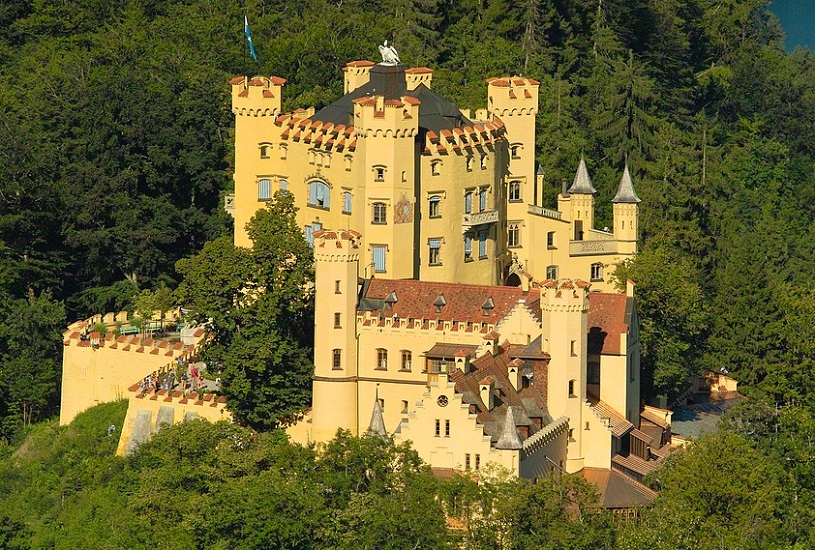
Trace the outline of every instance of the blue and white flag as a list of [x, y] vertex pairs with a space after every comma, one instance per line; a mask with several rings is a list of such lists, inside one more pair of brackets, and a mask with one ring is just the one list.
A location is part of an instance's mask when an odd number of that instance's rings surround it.
[[249, 25], [247, 17], [245, 15], [245, 25], [244, 29], [246, 38], [248, 43], [249, 51], [253, 59], [257, 62], [258, 58], [253, 44]]

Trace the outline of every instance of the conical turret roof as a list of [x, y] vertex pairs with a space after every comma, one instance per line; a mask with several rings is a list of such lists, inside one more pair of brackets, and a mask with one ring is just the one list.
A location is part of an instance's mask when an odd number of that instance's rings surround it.
[[570, 194], [595, 194], [597, 191], [593, 186], [590, 179], [585, 162], [582, 156], [581, 157], [575, 177], [571, 186], [567, 192]]
[[512, 407], [508, 405], [504, 424], [503, 431], [496, 445], [496, 449], [507, 450], [517, 450], [522, 448], [522, 443], [515, 424], [514, 416]]
[[385, 438], [388, 436], [385, 426], [381, 405], [378, 397], [375, 401], [369, 426], [367, 433], [367, 435]]
[[626, 163], [616, 196], [612, 200], [613, 203], [638, 203], [642, 200], [636, 195], [628, 167]]

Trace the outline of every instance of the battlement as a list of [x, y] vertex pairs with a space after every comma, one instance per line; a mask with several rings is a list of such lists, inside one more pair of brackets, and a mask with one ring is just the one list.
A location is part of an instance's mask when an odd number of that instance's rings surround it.
[[539, 81], [520, 77], [494, 77], [486, 80], [488, 87], [488, 105], [491, 112], [498, 116], [536, 115], [538, 107]]
[[351, 61], [346, 66], [342, 68], [344, 75], [344, 94], [348, 94], [369, 82], [371, 70], [376, 64], [367, 60]]
[[353, 101], [355, 118], [359, 120], [357, 127], [357, 135], [368, 137], [384, 136], [413, 138], [418, 130], [419, 107], [421, 103], [418, 99], [408, 96], [403, 96], [397, 99], [387, 99], [382, 95], [360, 97]]
[[282, 87], [286, 83], [286, 79], [274, 76], [269, 77], [257, 76], [250, 78], [243, 76], [237, 76], [229, 81], [232, 88], [232, 108], [233, 114], [241, 116], [275, 116], [281, 111], [282, 103]]
[[318, 121], [312, 119], [313, 112], [306, 112], [306, 116], [300, 116], [296, 113], [281, 115], [275, 119], [274, 124], [283, 128], [280, 137], [284, 141], [300, 142], [310, 144], [313, 148], [328, 151], [355, 151], [357, 144], [355, 127]]
[[431, 88], [433, 70], [426, 67], [419, 67], [407, 69], [405, 71], [407, 90], [413, 90], [417, 88], [421, 85], [423, 85], [429, 89]]
[[359, 261], [359, 246], [362, 235], [356, 231], [350, 230], [336, 230], [322, 229], [313, 233], [314, 243], [314, 250], [315, 260], [320, 261], [340, 261], [344, 262], [355, 261]]
[[452, 130], [442, 129], [439, 134], [432, 130], [427, 132], [423, 154], [428, 155], [446, 155], [452, 153], [457, 153], [478, 151], [485, 148], [493, 149], [496, 143], [505, 139], [506, 129], [502, 121], [496, 117], [493, 121], [453, 128]]
[[565, 312], [572, 312], [577, 311], [584, 312], [588, 311], [589, 304], [588, 297], [588, 292], [590, 287], [590, 283], [577, 279], [548, 279], [540, 283], [541, 300], [540, 301], [542, 310], [552, 312], [556, 311]]

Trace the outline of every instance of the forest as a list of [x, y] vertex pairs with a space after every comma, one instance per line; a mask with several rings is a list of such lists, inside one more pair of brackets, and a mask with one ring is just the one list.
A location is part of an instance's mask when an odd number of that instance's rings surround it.
[[[233, 121], [227, 79], [243, 73], [286, 77], [284, 108], [322, 107], [342, 95], [341, 67], [352, 60], [377, 58], [376, 45], [387, 38], [398, 50], [403, 63], [435, 70], [434, 88], [463, 107], [485, 106], [485, 77], [517, 73], [541, 81], [536, 156], [545, 171], [548, 197], [552, 202], [584, 154], [598, 194], [598, 227], [610, 221], [610, 200], [627, 161], [640, 198], [641, 254], [617, 273], [636, 282], [641, 317], [644, 392], [648, 399], [664, 394], [670, 403], [684, 389], [688, 375], [726, 367], [751, 402], [734, 413], [717, 434], [683, 455], [663, 479], [653, 481], [664, 490], [656, 506], [667, 520], [625, 531], [632, 547], [680, 546], [648, 539], [657, 528], [698, 549], [712, 541], [696, 541], [682, 531], [690, 525], [724, 536], [712, 517], [725, 522], [738, 536], [735, 547], [809, 546], [814, 460], [809, 436], [815, 412], [815, 66], [808, 50], [785, 53], [778, 20], [767, 10], [767, 0], [5, 0], [0, 3], [0, 437], [5, 442], [0, 535], [30, 541], [39, 524], [60, 504], [37, 496], [40, 509], [27, 520], [14, 513], [14, 495], [26, 478], [33, 491], [42, 484], [77, 484], [59, 493], [85, 513], [133, 523], [143, 537], [170, 528], [139, 513], [158, 502], [142, 480], [161, 483], [150, 471], [165, 466], [167, 487], [198, 487], [178, 469], [186, 467], [150, 450], [128, 462], [51, 449], [65, 459], [66, 472], [58, 482], [35, 473], [21, 446], [58, 414], [62, 331], [70, 321], [104, 311], [132, 309], [140, 294], [173, 292], [176, 300], [218, 308], [199, 287], [204, 262], [214, 262], [213, 270], [233, 285], [237, 263], [243, 268], [275, 257], [275, 242], [246, 258], [228, 246], [232, 220], [222, 211], [222, 197], [231, 187]], [[260, 304], [241, 320], [250, 324], [262, 317], [267, 341], [235, 340], [235, 320], [223, 318], [224, 337], [212, 353], [233, 365], [235, 384], [224, 388], [245, 405], [238, 413], [245, 424], [266, 431], [292, 415], [307, 400], [308, 340], [292, 334], [292, 309]], [[285, 457], [261, 457], [251, 468], [245, 456], [219, 469], [223, 476], [275, 475], [267, 466], [281, 459], [312, 472], [322, 460], [269, 439], [262, 453], [283, 453]], [[382, 494], [337, 489], [329, 483], [320, 498], [345, 498], [332, 520], [357, 525]], [[280, 376], [281, 357], [267, 357], [260, 373], [246, 366], [251, 358], [233, 350], [287, 343], [302, 376], [292, 385]], [[761, 467], [741, 477], [697, 487], [688, 478], [715, 463], [733, 476], [741, 475], [722, 455], [746, 467], [747, 457]], [[129, 516], [94, 507], [85, 490], [102, 491], [114, 500], [124, 484], [136, 487]], [[240, 400], [258, 379], [275, 381], [263, 403]], [[226, 519], [220, 511], [236, 502], [202, 501], [196, 515]], [[242, 22], [250, 21], [257, 57], [256, 63], [247, 50]], [[387, 481], [400, 490], [400, 498], [416, 499], [405, 479]], [[194, 517], [177, 517], [195, 535], [205, 537]], [[325, 547], [365, 547], [365, 544], [324, 538]], [[50, 517], [66, 531], [79, 518]], [[223, 427], [199, 438], [232, 437]], [[212, 534], [211, 547], [233, 547]], [[609, 521], [601, 516], [578, 516], [579, 521]], [[308, 279], [308, 272], [291, 273], [292, 281]], [[562, 494], [583, 489], [540, 488]]]

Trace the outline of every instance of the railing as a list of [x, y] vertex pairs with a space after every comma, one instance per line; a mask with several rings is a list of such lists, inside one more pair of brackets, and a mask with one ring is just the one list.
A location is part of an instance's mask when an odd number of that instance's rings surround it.
[[462, 224], [466, 228], [474, 226], [499, 222], [499, 212], [496, 210], [489, 210], [476, 213], [464, 214]]
[[562, 215], [559, 211], [546, 208], [534, 205], [528, 205], [528, 213], [539, 216], [557, 220], [562, 220]]

